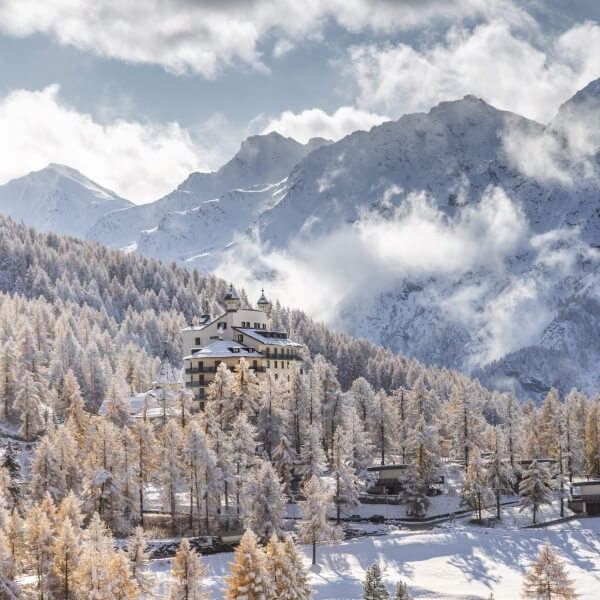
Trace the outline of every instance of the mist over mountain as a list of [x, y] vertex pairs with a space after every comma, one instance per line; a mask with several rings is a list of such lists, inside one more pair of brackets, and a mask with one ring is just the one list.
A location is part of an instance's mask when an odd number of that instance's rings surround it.
[[[273, 296], [343, 330], [431, 364], [447, 366], [477, 375], [488, 387], [513, 388], [521, 398], [542, 396], [552, 385], [566, 393], [573, 385], [594, 394], [600, 382], [594, 366], [600, 359], [600, 344], [596, 338], [600, 309], [597, 299], [600, 238], [600, 80], [592, 82], [563, 105], [551, 123], [544, 125], [498, 109], [472, 96], [440, 104], [426, 113], [411, 114], [365, 131], [358, 131], [334, 143], [316, 139], [304, 145], [274, 133], [245, 140], [235, 157], [215, 173], [192, 173], [174, 192], [150, 204], [126, 207], [90, 220], [85, 236], [105, 244], [196, 267], [251, 286], [262, 282]], [[0, 198], [11, 198], [11, 190], [3, 185]], [[63, 231], [57, 218], [50, 226]], [[37, 195], [44, 205], [44, 190]]]

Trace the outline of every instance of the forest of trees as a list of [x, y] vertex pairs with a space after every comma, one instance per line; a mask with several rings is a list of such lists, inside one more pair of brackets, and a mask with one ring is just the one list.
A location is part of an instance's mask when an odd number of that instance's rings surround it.
[[[0, 368], [0, 426], [11, 438], [31, 443], [26, 465], [21, 465], [12, 446], [4, 448], [0, 470], [0, 581], [10, 595], [18, 593], [10, 582], [23, 573], [36, 574], [39, 598], [87, 598], [93, 577], [105, 577], [115, 598], [135, 598], [148, 584], [144, 537], [150, 525], [145, 509], [148, 490], [159, 490], [165, 533], [214, 534], [239, 526], [251, 532], [244, 541], [257, 552], [259, 569], [261, 552], [279, 553], [294, 561], [294, 551], [286, 537], [285, 506], [290, 499], [299, 503], [298, 537], [313, 546], [313, 563], [318, 543], [339, 539], [339, 530], [328, 517], [353, 511], [369, 483], [365, 469], [374, 464], [404, 463], [402, 498], [410, 515], [424, 515], [442, 462], [450, 459], [464, 465], [463, 499], [481, 517], [482, 510], [493, 508], [501, 519], [501, 497], [521, 492], [523, 507], [535, 514], [555, 490], [563, 502], [566, 482], [577, 476], [600, 474], [600, 402], [573, 390], [563, 399], [552, 389], [539, 407], [530, 402], [520, 405], [512, 394], [489, 391], [460, 373], [423, 365], [363, 341], [332, 332], [301, 313], [273, 306], [270, 316], [272, 326], [283, 328], [307, 346], [302, 367], [289, 382], [268, 378], [259, 382], [243, 359], [233, 373], [221, 364], [208, 391], [205, 413], [173, 412], [167, 420], [130, 417], [126, 397], [149, 389], [164, 349], [181, 366], [181, 328], [200, 314], [218, 314], [228, 284], [213, 277], [75, 239], [39, 233], [0, 218], [0, 330], [2, 337]], [[201, 580], [202, 566], [183, 544], [173, 569], [196, 572]], [[115, 549], [112, 537], [129, 538], [126, 552]], [[107, 397], [113, 400], [107, 413], [99, 417], [96, 409]], [[187, 407], [184, 390], [177, 405]], [[551, 471], [541, 459], [554, 459]]]

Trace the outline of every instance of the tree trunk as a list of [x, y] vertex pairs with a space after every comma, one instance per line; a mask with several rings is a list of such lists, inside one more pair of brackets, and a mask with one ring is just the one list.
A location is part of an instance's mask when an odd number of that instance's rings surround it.
[[312, 564], [315, 565], [316, 563], [316, 537], [317, 536], [313, 535], [312, 550]]

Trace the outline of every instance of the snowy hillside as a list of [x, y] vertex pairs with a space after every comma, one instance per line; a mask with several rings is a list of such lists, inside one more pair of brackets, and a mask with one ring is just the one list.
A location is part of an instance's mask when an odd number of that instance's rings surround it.
[[52, 231], [60, 233], [82, 236], [100, 218], [108, 212], [129, 207], [133, 204], [87, 178], [75, 169], [63, 165], [51, 164], [41, 170], [10, 181], [0, 187], [0, 213], [17, 221], [23, 220], [26, 224], [44, 232]]

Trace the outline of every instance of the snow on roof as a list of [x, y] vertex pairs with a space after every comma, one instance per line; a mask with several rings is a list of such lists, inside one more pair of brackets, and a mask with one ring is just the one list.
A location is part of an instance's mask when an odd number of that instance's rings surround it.
[[270, 345], [275, 345], [297, 347], [302, 347], [302, 345], [288, 338], [272, 337], [268, 334], [276, 334], [281, 335], [281, 332], [275, 332], [263, 330], [259, 331], [251, 328], [243, 328], [235, 327], [236, 330], [262, 343]]
[[184, 359], [200, 359], [204, 358], [208, 359], [213, 358], [240, 357], [262, 358], [263, 354], [250, 347], [235, 341], [227, 340], [218, 340], [206, 346]]
[[224, 301], [229, 300], [238, 300], [240, 299], [237, 293], [233, 287], [231, 284], [228, 293], [224, 296]]
[[154, 381], [153, 380], [153, 385], [161, 385], [176, 384], [180, 383], [176, 375], [173, 367], [169, 361], [166, 355], [162, 360], [159, 367], [157, 375]]

